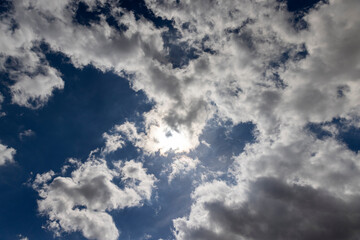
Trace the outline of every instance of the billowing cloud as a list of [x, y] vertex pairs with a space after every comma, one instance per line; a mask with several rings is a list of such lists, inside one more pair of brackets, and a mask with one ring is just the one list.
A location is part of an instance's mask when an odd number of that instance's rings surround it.
[[10, 86], [10, 88], [12, 95], [12, 102], [25, 107], [34, 108], [38, 108], [44, 105], [52, 94], [55, 89], [64, 89], [64, 83], [58, 71], [50, 66], [43, 53], [38, 50], [40, 39], [36, 38], [36, 34], [20, 26], [19, 28], [13, 27], [14, 23], [10, 18], [5, 18], [0, 21], [0, 31], [2, 32], [0, 52], [0, 70], [8, 73], [10, 79], [16, 82]]
[[[121, 76], [128, 77], [134, 90], [143, 90], [151, 101], [155, 102], [157, 107], [147, 114], [145, 120], [147, 126], [145, 134], [151, 139], [165, 136], [170, 131], [173, 136], [178, 135], [184, 145], [180, 147], [160, 144], [151, 150], [165, 152], [171, 150], [188, 151], [198, 145], [198, 137], [213, 111], [205, 98], [206, 88], [195, 95], [204, 82], [192, 80], [195, 68], [190, 71], [173, 68], [171, 63], [167, 61], [168, 50], [164, 45], [162, 34], [167, 28], [156, 28], [153, 23], [143, 18], [136, 20], [133, 13], [111, 4], [110, 13], [115, 19], [117, 24], [125, 27], [121, 31], [109, 25], [102, 16], [98, 22], [87, 25], [82, 25], [73, 21], [78, 6], [70, 1], [64, 1], [60, 4], [45, 4], [41, 1], [14, 1], [12, 11], [10, 15], [16, 23], [17, 28], [11, 29], [11, 21], [2, 21], [3, 30], [7, 35], [3, 40], [8, 45], [0, 50], [3, 54], [2, 67], [3, 71], [7, 71], [16, 84], [10, 86], [13, 102], [28, 107], [37, 108], [44, 105], [55, 89], [62, 89], [64, 84], [58, 71], [49, 65], [41, 51], [37, 51], [38, 43], [43, 42], [47, 43], [53, 51], [58, 51], [68, 56], [74, 65], [79, 68], [91, 64], [102, 71], [111, 70]], [[203, 64], [199, 63], [196, 68], [201, 70]], [[90, 8], [95, 6], [92, 2], [88, 2]]]
[[[192, 211], [188, 219], [184, 218], [175, 219], [174, 223], [176, 230], [175, 234], [178, 239], [192, 239], [203, 240], [228, 239], [306, 239], [306, 240], [323, 238], [330, 239], [356, 239], [360, 236], [359, 227], [359, 208], [358, 197], [346, 200], [339, 199], [330, 194], [325, 190], [317, 190], [311, 187], [285, 183], [274, 178], [260, 178], [251, 183], [245, 194], [239, 196], [239, 187], [222, 185], [215, 182], [201, 187], [195, 191], [194, 196], [196, 201], [192, 207]], [[216, 189], [215, 193], [212, 189]]]
[[[63, 232], [67, 232], [80, 231], [87, 239], [108, 240], [117, 240], [120, 234], [109, 212], [115, 209], [121, 209], [129, 207], [138, 207], [142, 205], [145, 200], [150, 200], [156, 179], [153, 175], [147, 174], [141, 163], [133, 161], [114, 163], [114, 167], [110, 169], [105, 160], [91, 157], [86, 162], [78, 165], [74, 171], [72, 171], [70, 177], [56, 176], [53, 171], [37, 175], [33, 183], [33, 187], [39, 194], [41, 198], [38, 202], [38, 208], [39, 212], [48, 217], [48, 222], [47, 227], [53, 231], [58, 237]], [[122, 188], [116, 184], [119, 180], [123, 183]]]
[[[16, 82], [10, 86], [13, 97], [13, 102], [26, 107], [37, 108], [44, 105], [55, 89], [62, 89], [64, 84], [59, 72], [49, 65], [44, 55], [36, 49], [42, 41], [50, 45], [52, 50], [61, 52], [69, 56], [74, 64], [79, 67], [91, 64], [102, 70], [115, 70], [119, 75], [123, 75], [123, 69], [129, 74], [133, 74], [135, 70], [143, 70], [137, 66], [145, 65], [149, 61], [146, 56], [161, 58], [160, 53], [162, 46], [161, 30], [157, 30], [151, 23], [143, 19], [136, 21], [133, 14], [115, 6], [111, 10], [118, 24], [126, 26], [127, 30], [122, 32], [112, 28], [103, 18], [99, 24], [95, 24], [90, 27], [74, 23], [73, 19], [77, 9], [72, 1], [64, 1], [60, 4], [56, 3], [46, 3], [42, 1], [14, 1], [13, 6], [8, 18], [2, 19], [0, 27], [3, 34], [1, 51], [1, 70], [9, 73], [10, 78]], [[94, 5], [93, 1], [88, 3]]]
[[13, 163], [14, 161], [14, 156], [16, 152], [17, 151], [13, 148], [7, 146], [0, 143], [0, 166], [1, 166], [7, 163]]
[[360, 194], [360, 190], [357, 184], [359, 176], [360, 167], [359, 163], [360, 155], [350, 150], [343, 144], [332, 138], [326, 138], [322, 140], [316, 138], [299, 132], [288, 133], [287, 138], [279, 138], [275, 143], [265, 142], [261, 142], [253, 145], [249, 145], [245, 152], [239, 155], [235, 161], [237, 177], [239, 181], [253, 179], [260, 177], [276, 177], [290, 183], [296, 183], [302, 185], [309, 185], [316, 188], [323, 188], [331, 192], [336, 196], [341, 198], [349, 195]]
[[[349, 149], [334, 136], [320, 139], [306, 129], [307, 124], [329, 122], [336, 118], [346, 119], [348, 123], [358, 126], [359, 112], [358, 80], [360, 76], [358, 67], [359, 57], [358, 48], [352, 43], [360, 39], [356, 17], [358, 1], [331, 1], [327, 4], [320, 4], [305, 17], [310, 27], [302, 31], [288, 30], [286, 17], [290, 17], [283, 8], [264, 9], [262, 3], [255, 2], [243, 9], [251, 9], [248, 15], [235, 8], [234, 12], [247, 19], [242, 26], [232, 27], [228, 37], [224, 26], [232, 21], [224, 19], [215, 12], [225, 11], [224, 16], [233, 16], [225, 4], [214, 2], [202, 1], [202, 8], [195, 7], [193, 2], [172, 3], [171, 8], [156, 1], [149, 1], [151, 5], [159, 7], [158, 13], [174, 19], [179, 26], [189, 22], [183, 30], [190, 41], [197, 42], [199, 36], [208, 36], [208, 47], [212, 46], [216, 54], [207, 56], [208, 70], [204, 76], [212, 78], [213, 84], [219, 79], [215, 89], [209, 88], [209, 97], [214, 103], [220, 116], [236, 122], [252, 121], [257, 127], [256, 142], [247, 146], [242, 154], [236, 157], [230, 172], [236, 181], [236, 185], [230, 185], [222, 181], [200, 185], [194, 192], [193, 197], [194, 201], [189, 216], [174, 220], [176, 239], [287, 239], [291, 238], [308, 239], [326, 238], [335, 239], [343, 238], [355, 239], [359, 236], [356, 215], [352, 213], [352, 209], [357, 209], [356, 200], [359, 196], [358, 178], [359, 174], [359, 155]], [[279, 11], [274, 20], [265, 22], [268, 11]], [[309, 205], [303, 205], [296, 194], [309, 196]], [[329, 226], [341, 225], [343, 230], [338, 232]], [[218, 65], [222, 68], [221, 75], [215, 70]], [[327, 198], [331, 204], [320, 206]], [[344, 59], [344, 65], [338, 63], [338, 59]], [[243, 193], [232, 198], [236, 191]], [[274, 68], [270, 62], [276, 62], [278, 66]], [[306, 49], [299, 59], [298, 53]], [[259, 14], [250, 16], [253, 10]], [[267, 6], [274, 7], [275, 1]], [[189, 67], [200, 59], [191, 62]], [[282, 58], [286, 52], [286, 61]], [[317, 209], [318, 213], [310, 216]]]
[[[13, 94], [13, 102], [30, 107], [41, 107], [51, 95], [52, 90], [64, 88], [59, 72], [48, 65], [41, 52], [35, 50], [37, 41], [45, 41], [55, 51], [59, 51], [70, 57], [75, 66], [80, 67], [90, 64], [102, 70], [112, 70], [118, 74], [129, 78], [134, 89], [144, 91], [150, 100], [155, 102], [156, 106], [144, 116], [146, 126], [144, 134], [158, 147], [146, 147], [147, 152], [168, 151], [187, 152], [199, 145], [198, 139], [207, 122], [215, 113], [226, 119], [231, 119], [234, 123], [250, 121], [254, 122], [259, 130], [270, 134], [288, 121], [302, 125], [309, 121], [327, 121], [339, 116], [348, 118], [356, 113], [358, 100], [356, 79], [357, 73], [357, 51], [349, 51], [356, 41], [346, 43], [345, 39], [357, 39], [356, 33], [358, 24], [351, 22], [344, 28], [335, 26], [347, 20], [338, 12], [343, 11], [356, 15], [356, 2], [323, 4], [304, 18], [309, 24], [309, 28], [298, 32], [289, 21], [292, 16], [286, 9], [285, 5], [275, 1], [264, 2], [244, 0], [238, 3], [222, 3], [215, 1], [187, 2], [170, 1], [166, 3], [148, 0], [147, 5], [155, 14], [174, 21], [175, 26], [180, 33], [179, 43], [184, 42], [197, 50], [198, 59], [190, 59], [189, 64], [177, 69], [167, 59], [168, 51], [161, 36], [167, 29], [156, 28], [151, 22], [143, 18], [136, 20], [132, 12], [113, 6], [109, 14], [115, 17], [117, 24], [127, 27], [120, 31], [107, 23], [100, 15], [99, 21], [84, 25], [72, 21], [78, 6], [66, 0], [59, 4], [45, 4], [41, 1], [15, 1], [11, 15], [17, 24], [17, 28], [11, 29], [11, 21], [2, 20], [2, 28], [7, 34], [3, 41], [8, 44], [0, 51], [4, 52], [3, 68], [12, 73], [17, 82], [10, 87]], [[161, 139], [171, 135], [183, 139], [172, 145], [163, 144]], [[342, 67], [335, 60], [346, 52], [350, 52], [345, 59], [350, 62]], [[335, 24], [329, 25], [324, 22], [330, 17]], [[44, 62], [40, 72], [38, 65]], [[93, 3], [87, 2], [92, 9]]]
[[316, 239], [325, 237], [331, 239], [355, 239], [359, 236], [358, 227], [359, 219], [357, 219], [359, 209], [357, 202], [360, 195], [358, 186], [359, 168], [359, 155], [350, 150], [343, 144], [330, 137], [322, 140], [298, 132], [283, 139], [279, 139], [275, 142], [260, 142], [247, 146], [244, 152], [235, 159], [234, 166], [231, 172], [237, 183], [232, 185], [222, 181], [212, 182], [201, 185], [193, 193], [194, 202], [189, 216], [173, 220], [177, 239], [266, 239], [270, 238], [275, 239]]

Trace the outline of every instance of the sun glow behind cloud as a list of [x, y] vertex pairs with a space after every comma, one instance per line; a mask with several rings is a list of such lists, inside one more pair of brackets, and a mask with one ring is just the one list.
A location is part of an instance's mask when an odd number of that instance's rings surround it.
[[155, 143], [156, 141], [161, 153], [164, 153], [172, 150], [173, 151], [177, 153], [181, 152], [185, 152], [189, 150], [190, 149], [192, 144], [191, 143], [186, 133], [177, 131], [167, 128], [166, 128], [159, 127], [154, 129], [153, 135], [155, 139]]
[[146, 133], [139, 131], [134, 122], [126, 122], [120, 125], [115, 126], [113, 130], [108, 134], [103, 135], [108, 139], [111, 135], [114, 142], [107, 142], [108, 145], [107, 148], [111, 147], [112, 152], [122, 148], [125, 144], [124, 140], [130, 141], [133, 145], [148, 155], [153, 155], [157, 153], [164, 156], [171, 152], [178, 154], [179, 153], [186, 153], [195, 148], [199, 143], [198, 139], [189, 131], [187, 129], [179, 128], [175, 130], [162, 121], [154, 121], [146, 127]]

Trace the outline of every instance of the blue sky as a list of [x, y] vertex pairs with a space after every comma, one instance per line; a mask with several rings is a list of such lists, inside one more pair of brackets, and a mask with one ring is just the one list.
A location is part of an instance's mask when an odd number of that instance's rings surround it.
[[219, 1], [107, 1], [47, 1], [13, 0], [0, 3], [0, 240], [67, 239], [92, 239], [99, 240], [140, 239], [214, 240], [219, 239], [357, 239], [360, 235], [359, 199], [360, 163], [360, 94], [359, 2], [355, 0], [339, 1]]

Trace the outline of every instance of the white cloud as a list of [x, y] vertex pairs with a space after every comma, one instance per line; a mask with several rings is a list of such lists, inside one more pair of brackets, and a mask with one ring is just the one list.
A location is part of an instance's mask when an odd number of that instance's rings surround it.
[[174, 129], [169, 126], [161, 119], [160, 115], [153, 111], [149, 111], [151, 112], [145, 114], [146, 118], [146, 128], [145, 132], [138, 132], [138, 131], [134, 123], [126, 122], [120, 125], [116, 125], [114, 128], [115, 134], [114, 132], [113, 138], [119, 138], [120, 142], [122, 139], [118, 133], [122, 134], [123, 136], [131, 142], [137, 147], [143, 150], [145, 154], [153, 154], [158, 152], [162, 155], [167, 155], [168, 152], [171, 151], [176, 153], [187, 152], [195, 146], [199, 144], [198, 139], [199, 132], [194, 136], [188, 129], [183, 127], [176, 129]]
[[[190, 86], [184, 89], [185, 94], [203, 96], [207, 103], [211, 101], [216, 105], [218, 112], [222, 117], [231, 119], [235, 122], [242, 122], [251, 121], [257, 124], [258, 129], [266, 134], [276, 131], [282, 124], [287, 123], [298, 125], [304, 125], [308, 121], [322, 122], [330, 120], [334, 117], [345, 117], [358, 112], [358, 86], [357, 79], [359, 74], [356, 65], [358, 61], [357, 46], [351, 43], [357, 41], [358, 24], [344, 17], [347, 14], [335, 14], [342, 11], [349, 12], [351, 16], [356, 15], [356, 0], [345, 4], [337, 2], [322, 6], [319, 11], [312, 11], [307, 18], [310, 29], [297, 33], [287, 21], [290, 16], [283, 8], [276, 9], [277, 2], [245, 1], [234, 3], [221, 3], [216, 1], [186, 2], [178, 3], [171, 1], [164, 4], [157, 1], [147, 1], [152, 10], [161, 15], [174, 20], [176, 25], [181, 29], [185, 39], [191, 43], [203, 43], [202, 39], [206, 36], [207, 46], [217, 52], [215, 55], [203, 54], [200, 60], [192, 61], [189, 67], [182, 71], [180, 79], [192, 79], [202, 87]], [[309, 55], [304, 61], [291, 61], [302, 48], [304, 42]], [[275, 81], [270, 80], [273, 73], [277, 73], [287, 87], [283, 89], [278, 87]], [[271, 63], [280, 63], [285, 52], [291, 59], [278, 69], [271, 68]], [[337, 63], [338, 58], [345, 55], [345, 60], [350, 62], [343, 65]], [[324, 28], [328, 23], [329, 17], [334, 23], [328, 28]], [[192, 71], [192, 66], [196, 69], [207, 69], [204, 73], [200, 71]], [[336, 24], [346, 24], [347, 28], [340, 27]], [[191, 27], [182, 28], [187, 22]], [[342, 92], [343, 97], [339, 97], [339, 91]], [[202, 7], [196, 7], [199, 3]]]
[[[67, 232], [80, 231], [87, 239], [108, 240], [117, 240], [120, 234], [111, 216], [108, 212], [115, 209], [122, 209], [128, 207], [132, 207], [141, 206], [145, 200], [150, 200], [156, 178], [152, 175], [147, 174], [141, 163], [134, 162], [133, 160], [126, 162], [117, 162], [112, 169], [108, 168], [105, 160], [92, 157], [71, 172], [71, 177], [55, 176], [52, 171], [37, 176], [33, 184], [33, 188], [38, 191], [41, 198], [38, 202], [39, 213], [48, 216], [48, 228], [54, 231], [56, 235], [60, 236], [61, 232]], [[120, 179], [124, 186], [121, 189], [116, 183]]]
[[[114, 6], [112, 10], [118, 21], [128, 27], [127, 32], [121, 33], [109, 26], [103, 18], [99, 24], [89, 27], [73, 23], [76, 8], [70, 6], [70, 1], [64, 1], [60, 4], [56, 3], [49, 3], [40, 0], [36, 1], [13, 1], [14, 8], [12, 16], [17, 24], [17, 28], [11, 29], [12, 21], [4, 19], [0, 24], [2, 34], [0, 51], [1, 53], [0, 66], [3, 71], [8, 71], [10, 76], [16, 83], [10, 87], [13, 97], [13, 102], [20, 105], [33, 108], [38, 108], [44, 105], [52, 94], [53, 90], [64, 88], [64, 83], [57, 70], [49, 66], [44, 56], [39, 52], [34, 50], [39, 42], [44, 41], [49, 44], [52, 50], [60, 51], [69, 56], [74, 64], [79, 67], [91, 64], [102, 70], [113, 70], [123, 77], [123, 70], [130, 74], [141, 70], [142, 64], [146, 67], [149, 57], [159, 58], [162, 45], [161, 30], [157, 30], [153, 25], [143, 19], [136, 21], [133, 14]], [[10, 56], [11, 61], [9, 66], [8, 60]]]
[[15, 84], [10, 87], [12, 94], [12, 101], [18, 105], [27, 107], [32, 108], [38, 108], [43, 106], [47, 102], [49, 98], [52, 94], [53, 90], [58, 89], [62, 89], [64, 86], [64, 82], [59, 76], [60, 74], [54, 68], [48, 67], [45, 74], [39, 74], [33, 77], [23, 74], [16, 74], [16, 79], [19, 79]]
[[16, 152], [17, 151], [13, 148], [7, 146], [0, 143], [0, 166], [5, 165], [7, 163], [13, 163], [14, 161], [14, 156]]
[[[81, 164], [82, 164], [80, 160], [75, 158], [68, 158], [66, 161], [67, 164], [63, 165], [61, 169], [62, 176], [63, 174], [64, 176], [67, 172], [69, 168], [70, 169], [72, 167], [77, 167], [77, 168], [81, 166]], [[91, 152], [89, 156], [90, 158], [91, 154]]]
[[0, 40], [2, 44], [0, 48], [0, 70], [8, 73], [11, 80], [16, 81], [10, 88], [12, 95], [12, 102], [25, 107], [34, 108], [42, 107], [48, 100], [54, 90], [64, 88], [64, 83], [60, 76], [60, 73], [49, 65], [44, 55], [38, 51], [34, 50], [38, 47], [38, 44], [41, 39], [36, 38], [36, 35], [28, 29], [24, 29], [21, 25], [19, 29], [12, 30], [11, 28], [12, 22], [8, 20], [2, 20], [0, 23], [0, 30], [2, 33]]
[[191, 171], [192, 170], [196, 169], [197, 165], [200, 163], [199, 159], [193, 159], [185, 155], [180, 155], [182, 156], [177, 156], [172, 160], [174, 160], [171, 165], [171, 172], [168, 177], [168, 181], [171, 182], [177, 175], [181, 174], [185, 174]]
[[105, 143], [105, 147], [102, 152], [104, 153], [102, 154], [107, 154], [115, 151], [122, 148], [125, 144], [125, 141], [124, 141], [122, 136], [117, 134], [111, 134], [105, 133], [104, 132], [103, 137], [106, 141]]
[[359, 180], [360, 167], [359, 163], [360, 155], [350, 150], [342, 143], [333, 138], [317, 139], [313, 136], [305, 133], [295, 131], [281, 137], [274, 142], [267, 142], [263, 141], [247, 146], [244, 152], [237, 157], [235, 161], [235, 173], [240, 181], [252, 180], [262, 177], [276, 177], [288, 183], [295, 183], [301, 185], [309, 185], [315, 188], [323, 188], [340, 198], [346, 198], [349, 196], [360, 194], [360, 190], [357, 184]]

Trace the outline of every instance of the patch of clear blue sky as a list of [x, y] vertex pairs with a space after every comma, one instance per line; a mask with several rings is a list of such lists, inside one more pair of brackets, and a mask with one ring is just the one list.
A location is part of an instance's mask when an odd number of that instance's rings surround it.
[[[334, 137], [339, 141], [343, 142], [349, 149], [355, 152], [359, 151], [360, 149], [360, 128], [357, 128], [357, 127], [350, 124], [345, 120], [341, 118], [336, 118], [329, 122], [321, 123], [322, 124], [314, 123], [308, 124], [307, 129], [313, 133], [317, 138], [322, 139], [329, 137]], [[335, 135], [327, 130], [324, 130], [323, 126], [327, 126], [325, 125], [333, 125], [338, 131]]]

